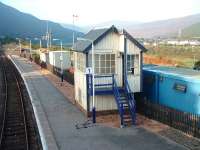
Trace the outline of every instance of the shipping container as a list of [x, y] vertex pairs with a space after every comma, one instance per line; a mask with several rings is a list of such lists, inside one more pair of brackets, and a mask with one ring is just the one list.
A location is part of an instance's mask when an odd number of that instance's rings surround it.
[[[51, 51], [47, 53], [41, 53], [40, 56], [40, 60], [48, 65], [49, 64], [53, 67], [57, 68], [61, 68], [61, 60], [63, 61], [62, 64], [63, 62], [62, 66], [64, 70], [69, 69], [71, 66], [70, 52], [66, 51]], [[62, 56], [61, 54], [62, 52]]]
[[66, 70], [64, 69], [69, 69], [71, 66], [70, 52], [68, 51], [50, 51], [49, 54], [49, 61], [50, 65], [51, 65], [57, 68], [61, 68], [61, 60], [63, 64], [63, 69]]

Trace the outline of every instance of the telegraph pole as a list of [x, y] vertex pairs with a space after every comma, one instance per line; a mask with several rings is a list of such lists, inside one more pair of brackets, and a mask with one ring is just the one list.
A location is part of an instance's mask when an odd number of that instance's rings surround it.
[[19, 42], [20, 52], [21, 55], [22, 51], [21, 40], [19, 38]]
[[[18, 40], [20, 51], [20, 55], [22, 52], [21, 39], [20, 38], [16, 38], [16, 40]], [[1, 46], [1, 42], [0, 44]]]
[[78, 18], [78, 15], [73, 14], [73, 44], [74, 46], [75, 38], [75, 18]]
[[51, 49], [52, 45], [52, 32], [50, 27], [49, 29], [49, 46]]
[[48, 27], [49, 29], [48, 24], [48, 20], [47, 23], [47, 29], [46, 34], [47, 46], [47, 52], [49, 49], [49, 31]]
[[33, 60], [32, 55], [32, 43], [30, 38], [30, 59], [32, 63], [32, 58]]
[[41, 53], [42, 43], [41, 38], [40, 40], [40, 51]]

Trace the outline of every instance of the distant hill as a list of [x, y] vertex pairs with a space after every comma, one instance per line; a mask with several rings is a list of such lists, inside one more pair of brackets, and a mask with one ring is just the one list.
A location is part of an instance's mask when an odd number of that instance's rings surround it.
[[80, 27], [75, 25], [75, 27], [73, 24], [61, 23], [60, 24], [61, 26], [68, 29], [73, 30], [75, 30], [77, 32], [85, 32], [84, 28]]
[[[41, 20], [29, 14], [24, 13], [19, 11], [16, 9], [6, 5], [0, 2], [0, 36], [7, 36], [23, 38], [32, 38], [39, 37], [43, 36], [46, 32], [47, 21], [43, 20]], [[56, 38], [61, 39], [66, 43], [71, 43], [72, 41], [72, 32], [74, 32], [70, 29], [65, 28], [60, 25], [60, 24], [49, 21], [49, 27], [52, 32], [53, 38]], [[84, 33], [79, 32], [75, 35], [80, 36], [84, 35], [82, 34]]]
[[[182, 31], [184, 36], [184, 34], [189, 35], [191, 29], [189, 29], [191, 25], [195, 24], [200, 22], [200, 14], [194, 14], [196, 15], [185, 16], [187, 17], [176, 18], [165, 20], [156, 21], [144, 23], [139, 22], [135, 21], [126, 21], [114, 20], [101, 23], [87, 26], [81, 27], [76, 27], [77, 30], [84, 32], [84, 33], [89, 31], [91, 29], [97, 27], [108, 27], [112, 25], [114, 25], [120, 28], [124, 28], [128, 30], [134, 37], [139, 38], [146, 38], [165, 37], [165, 38], [172, 37], [177, 37], [180, 31]], [[197, 28], [192, 26], [191, 28]], [[65, 27], [68, 27], [69, 29], [69, 25]], [[195, 33], [197, 34], [199, 30]]]
[[151, 38], [154, 37], [177, 37], [179, 31], [192, 25], [193, 24], [198, 23], [200, 19], [200, 14], [195, 14], [197, 15], [186, 16], [186, 17], [170, 19], [166, 20], [152, 22], [136, 25], [133, 24], [133, 25], [127, 27], [129, 32], [135, 37]]
[[125, 28], [131, 25], [137, 25], [141, 23], [141, 22], [128, 21], [112, 20], [113, 21], [101, 22], [103, 23], [94, 24], [86, 26], [75, 26], [75, 27], [71, 24], [61, 23], [62, 26], [69, 29], [73, 30], [75, 29], [77, 31], [85, 33], [89, 32], [89, 30], [92, 30], [90, 29], [101, 27], [101, 28], [104, 27], [109, 27], [113, 25], [114, 25], [119, 28]]
[[113, 25], [114, 25], [119, 28], [126, 28], [130, 26], [135, 26], [141, 24], [141, 22], [133, 21], [126, 21], [116, 20], [113, 20], [109, 21], [100, 23], [87, 26], [82, 27], [82, 29], [84, 29], [83, 31], [87, 32], [92, 29], [94, 28], [103, 27], [109, 27]]
[[196, 23], [182, 30], [182, 36], [185, 37], [191, 37], [189, 38], [196, 37], [200, 37], [200, 22], [198, 23]]

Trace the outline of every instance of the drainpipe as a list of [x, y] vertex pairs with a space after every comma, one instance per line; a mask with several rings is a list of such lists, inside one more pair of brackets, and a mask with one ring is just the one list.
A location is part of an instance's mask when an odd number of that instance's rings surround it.
[[143, 92], [143, 53], [141, 50], [140, 55], [140, 92]]
[[[89, 77], [86, 73], [86, 80], [87, 94], [87, 114], [90, 110], [90, 102], [89, 89]], [[86, 53], [86, 67], [89, 67], [88, 57], [88, 53]]]
[[124, 80], [123, 83], [124, 81], [124, 86], [126, 86], [127, 72], [127, 40], [125, 36], [124, 37], [124, 63], [123, 61], [124, 65], [124, 72], [123, 70], [124, 76]]

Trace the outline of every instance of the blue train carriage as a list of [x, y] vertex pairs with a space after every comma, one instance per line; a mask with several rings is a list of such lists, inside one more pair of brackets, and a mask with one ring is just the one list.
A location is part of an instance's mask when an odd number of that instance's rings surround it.
[[175, 109], [187, 112], [198, 114], [200, 114], [200, 72], [195, 70], [179, 68], [171, 67], [165, 67], [153, 65], [144, 65], [143, 70], [143, 88], [144, 94], [148, 100], [153, 101], [151, 102], [156, 103], [171, 107]]
[[[93, 107], [95, 107], [98, 113], [104, 113], [119, 112], [121, 119], [121, 124], [124, 124], [124, 113], [127, 109], [130, 117], [134, 124], [135, 112], [134, 92], [141, 92], [142, 53], [147, 50], [135, 39], [126, 31], [117, 29], [114, 25], [109, 28], [104, 28], [94, 29], [88, 32], [81, 40], [77, 41], [73, 47], [74, 53], [75, 73], [74, 71], [75, 89], [75, 98], [76, 102], [80, 107], [86, 114], [90, 114]], [[94, 49], [94, 62], [95, 72], [94, 70], [95, 78], [94, 82], [95, 86], [94, 91], [95, 95], [93, 100], [93, 87], [92, 89], [93, 81], [92, 76], [89, 72], [92, 66], [92, 44]]]

